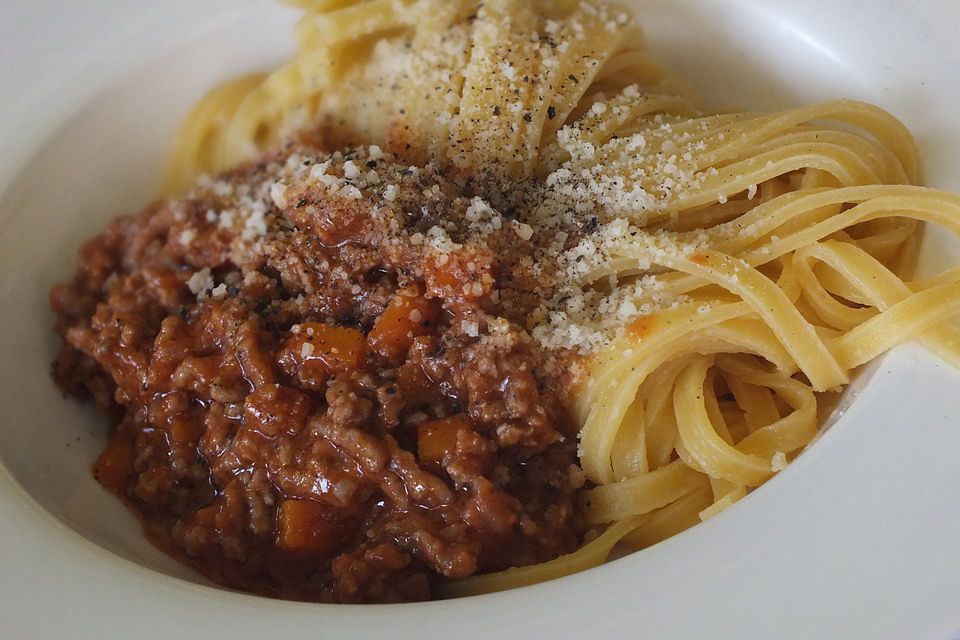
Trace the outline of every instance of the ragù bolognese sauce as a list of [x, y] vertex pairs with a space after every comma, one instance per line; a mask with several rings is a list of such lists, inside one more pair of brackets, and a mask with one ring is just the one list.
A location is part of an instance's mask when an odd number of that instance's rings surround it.
[[162, 199], [138, 215], [117, 219], [81, 248], [76, 276], [50, 293], [64, 347], [54, 365], [55, 381], [73, 395], [93, 398], [114, 420], [107, 446], [93, 467], [98, 482], [127, 501], [155, 543], [223, 585], [278, 597], [329, 602], [388, 602], [430, 599], [441, 581], [548, 560], [579, 547], [584, 531], [576, 494], [584, 481], [576, 459], [576, 436], [565, 393], [573, 381], [562, 355], [539, 348], [522, 325], [538, 292], [528, 271], [531, 229], [472, 196], [430, 168], [399, 165], [376, 147], [329, 154], [304, 143], [292, 143], [278, 154], [199, 183], [186, 197]]

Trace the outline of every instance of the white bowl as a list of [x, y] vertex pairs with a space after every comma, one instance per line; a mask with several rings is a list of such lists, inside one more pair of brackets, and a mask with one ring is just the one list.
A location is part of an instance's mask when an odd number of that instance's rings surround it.
[[[960, 375], [915, 346], [902, 346], [866, 372], [844, 398], [845, 414], [795, 464], [723, 514], [664, 543], [582, 574], [515, 591], [470, 599], [412, 605], [350, 607], [281, 602], [218, 589], [147, 544], [133, 516], [93, 481], [88, 468], [105, 441], [106, 421], [91, 407], [61, 397], [47, 374], [57, 348], [46, 294], [52, 284], [70, 277], [77, 248], [112, 216], [140, 209], [156, 191], [175, 125], [205, 88], [230, 75], [275, 64], [293, 49], [289, 31], [295, 12], [267, 2], [169, 0], [163, 4], [131, 1], [6, 0], [0, 10], [0, 237], [0, 626], [6, 638], [229, 637], [238, 638], [313, 636], [520, 637], [562, 636], [739, 637], [945, 638], [960, 629], [960, 498], [960, 428]], [[714, 107], [774, 108], [840, 96], [872, 100], [903, 118], [920, 138], [931, 184], [960, 191], [960, 123], [957, 119], [960, 13], [952, 0], [911, 4], [847, 1], [649, 0], [637, 2], [652, 46]], [[934, 231], [927, 237], [924, 269], [935, 268], [958, 256], [957, 246]]]

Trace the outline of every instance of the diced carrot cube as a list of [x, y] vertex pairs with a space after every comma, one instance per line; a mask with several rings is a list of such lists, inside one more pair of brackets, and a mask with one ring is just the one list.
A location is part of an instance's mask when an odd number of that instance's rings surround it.
[[418, 426], [418, 452], [420, 459], [426, 462], [442, 466], [445, 462], [445, 458], [455, 452], [459, 432], [473, 430], [473, 423], [466, 414], [456, 414], [456, 415], [441, 419], [423, 422]]
[[425, 277], [432, 290], [442, 291], [449, 289], [455, 291], [461, 289], [468, 279], [463, 272], [456, 258], [447, 254], [441, 257], [433, 257], [426, 262], [425, 271]]
[[351, 328], [337, 327], [322, 323], [308, 322], [299, 324], [299, 330], [288, 339], [282, 351], [281, 358], [285, 355], [293, 358], [299, 365], [320, 364], [329, 374], [346, 373], [359, 368], [362, 364], [366, 349], [366, 341], [362, 332]]
[[425, 298], [419, 288], [408, 288], [398, 291], [376, 322], [367, 337], [370, 348], [388, 360], [399, 360], [406, 355], [415, 337], [430, 333], [437, 320], [440, 310], [439, 300]]
[[343, 545], [345, 529], [342, 523], [335, 519], [329, 508], [314, 501], [306, 499], [286, 499], [281, 504], [278, 512], [277, 535], [277, 545], [284, 550], [304, 553], [333, 554]]
[[494, 262], [492, 254], [466, 250], [462, 252], [436, 255], [427, 259], [424, 266], [424, 275], [428, 290], [431, 294], [449, 301], [471, 302], [488, 295], [495, 284], [493, 274]]

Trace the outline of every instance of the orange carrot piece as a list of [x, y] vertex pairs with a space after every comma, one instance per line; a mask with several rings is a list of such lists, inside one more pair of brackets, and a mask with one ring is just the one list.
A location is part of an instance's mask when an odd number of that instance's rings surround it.
[[419, 289], [411, 287], [398, 291], [374, 325], [367, 337], [368, 343], [372, 350], [389, 360], [399, 360], [405, 356], [416, 337], [430, 333], [437, 320], [440, 311], [439, 300], [425, 298]]
[[351, 328], [337, 327], [323, 323], [307, 322], [299, 324], [299, 331], [290, 337], [284, 347], [283, 351], [293, 356], [301, 365], [312, 364], [321, 364], [329, 374], [346, 373], [361, 367], [366, 349], [366, 341], [362, 332]]
[[457, 253], [443, 254], [429, 257], [424, 263], [424, 277], [429, 292], [448, 301], [471, 302], [488, 295], [494, 287], [494, 257], [487, 252], [465, 250]]
[[304, 553], [332, 554], [339, 549], [344, 541], [344, 528], [338, 521], [332, 518], [328, 508], [314, 501], [306, 499], [286, 499], [280, 505], [278, 513], [277, 546], [285, 550]]
[[473, 430], [473, 423], [466, 414], [457, 414], [449, 417], [421, 423], [418, 428], [418, 453], [421, 460], [443, 466], [446, 457], [455, 451], [459, 432]]

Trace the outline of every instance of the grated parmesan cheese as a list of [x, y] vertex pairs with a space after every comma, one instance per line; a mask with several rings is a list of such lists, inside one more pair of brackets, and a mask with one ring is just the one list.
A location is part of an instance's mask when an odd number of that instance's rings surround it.
[[206, 267], [196, 272], [188, 279], [186, 283], [190, 291], [200, 299], [205, 296], [208, 291], [212, 289], [214, 285], [214, 281], [209, 267]]
[[344, 177], [351, 180], [358, 178], [360, 176], [361, 172], [360, 168], [352, 160], [348, 160], [343, 163], [343, 169]]
[[190, 245], [196, 236], [197, 231], [193, 228], [187, 228], [180, 233], [178, 239], [180, 243], [185, 246]]
[[772, 458], [771, 463], [771, 470], [775, 472], [783, 471], [788, 465], [785, 454], [783, 452], [777, 451]]

